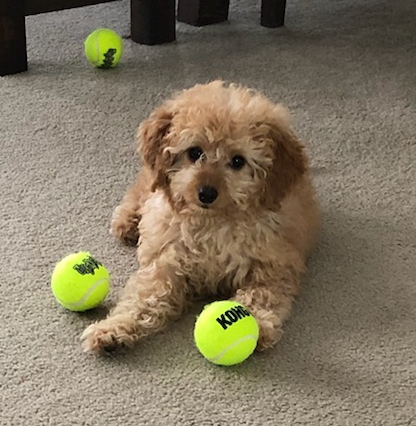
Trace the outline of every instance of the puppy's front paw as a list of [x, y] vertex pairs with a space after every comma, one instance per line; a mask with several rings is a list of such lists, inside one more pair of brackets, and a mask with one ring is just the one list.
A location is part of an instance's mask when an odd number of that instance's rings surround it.
[[121, 205], [116, 208], [113, 215], [111, 226], [111, 234], [125, 243], [125, 244], [134, 246], [136, 245], [139, 237], [138, 225], [140, 217], [134, 212], [126, 209]]
[[97, 354], [105, 352], [112, 352], [117, 349], [117, 347], [123, 346], [123, 342], [117, 335], [116, 330], [111, 327], [105, 325], [105, 320], [91, 325], [84, 331], [80, 338], [82, 347], [84, 352], [88, 352]]
[[281, 338], [283, 334], [283, 332], [280, 328], [280, 330], [274, 330], [273, 333], [265, 334], [260, 333], [259, 338], [257, 345], [256, 350], [261, 352], [274, 346]]
[[272, 347], [282, 338], [283, 334], [283, 330], [281, 324], [277, 324], [270, 321], [258, 320], [259, 328], [259, 337], [256, 349], [258, 351], [263, 351]]

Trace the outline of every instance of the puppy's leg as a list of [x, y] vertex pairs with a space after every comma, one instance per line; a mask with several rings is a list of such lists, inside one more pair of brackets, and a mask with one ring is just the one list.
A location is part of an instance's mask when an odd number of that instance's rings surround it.
[[238, 290], [233, 300], [237, 301], [243, 305], [251, 312], [258, 322], [259, 328], [259, 337], [257, 350], [264, 350], [273, 346], [280, 340], [283, 334], [283, 323], [290, 314], [293, 297], [281, 294], [281, 295], [274, 294], [272, 290], [266, 287], [255, 287]]
[[147, 168], [142, 168], [134, 185], [129, 188], [124, 196], [120, 205], [115, 209], [112, 220], [111, 227], [111, 233], [116, 237], [128, 245], [134, 245], [138, 242], [139, 234], [138, 226], [140, 219], [140, 208], [147, 198], [150, 192], [150, 183], [151, 179]]
[[128, 282], [120, 301], [107, 318], [89, 326], [81, 336], [82, 345], [85, 351], [97, 353], [104, 351], [111, 351], [119, 346], [132, 346], [137, 340], [162, 330], [170, 319], [174, 319], [180, 316], [184, 310], [186, 305], [185, 288], [185, 280], [165, 268], [153, 264], [149, 267], [141, 269], [132, 276]]
[[301, 274], [304, 268], [302, 262], [295, 262], [288, 266], [284, 266], [280, 264], [278, 267], [271, 268], [265, 265], [251, 275], [251, 283], [238, 289], [233, 299], [246, 306], [256, 319], [259, 325], [259, 339], [257, 349], [262, 350], [269, 348], [276, 344], [281, 338], [283, 334], [283, 324], [290, 314], [294, 298], [299, 292]]

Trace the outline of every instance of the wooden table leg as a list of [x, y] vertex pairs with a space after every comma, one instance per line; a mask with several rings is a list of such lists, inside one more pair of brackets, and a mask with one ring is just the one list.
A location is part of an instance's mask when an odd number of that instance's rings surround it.
[[175, 0], [131, 0], [131, 32], [132, 40], [141, 44], [150, 45], [160, 44], [174, 41], [176, 38], [176, 21]]
[[286, 0], [262, 0], [261, 13], [261, 25], [270, 28], [274, 28], [279, 27], [284, 25], [285, 14], [286, 4]]
[[0, 76], [4, 76], [10, 74], [14, 74], [28, 70], [27, 58], [25, 22], [24, 5], [24, 0], [0, 0]]
[[218, 23], [225, 21], [228, 19], [229, 4], [231, 0], [179, 0], [178, 5], [178, 13], [177, 17], [178, 21], [186, 23], [195, 26], [201, 26]]

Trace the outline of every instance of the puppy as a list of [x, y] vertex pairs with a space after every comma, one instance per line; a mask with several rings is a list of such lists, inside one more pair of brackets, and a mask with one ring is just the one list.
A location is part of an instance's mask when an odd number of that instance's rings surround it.
[[304, 149], [290, 128], [288, 112], [280, 105], [276, 105], [257, 92], [237, 85], [215, 81], [205, 85], [197, 85], [180, 93], [157, 109], [138, 127], [139, 151], [143, 164], [136, 183], [127, 191], [121, 204], [115, 211], [112, 224], [112, 233], [127, 244], [137, 244], [139, 268], [128, 281], [118, 303], [105, 319], [89, 326], [81, 337], [83, 349], [92, 352], [110, 351], [119, 346], [131, 346], [137, 341], [163, 329], [169, 321], [180, 317], [192, 301], [203, 298], [230, 298], [239, 302], [249, 309], [258, 322], [260, 331], [257, 349], [262, 350], [272, 346], [282, 337], [282, 327], [290, 312], [293, 300], [299, 293], [301, 276], [305, 269], [305, 260], [315, 241], [320, 222], [319, 210], [311, 183]]

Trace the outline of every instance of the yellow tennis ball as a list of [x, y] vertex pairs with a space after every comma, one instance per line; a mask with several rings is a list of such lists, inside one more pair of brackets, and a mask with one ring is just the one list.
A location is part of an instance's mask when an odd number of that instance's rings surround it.
[[196, 345], [203, 356], [214, 364], [228, 366], [240, 363], [247, 359], [253, 352], [257, 344], [259, 333], [259, 328], [257, 322], [250, 312], [243, 306], [237, 302], [233, 301], [218, 301], [205, 306], [205, 307], [197, 319], [194, 330], [194, 337]]
[[122, 38], [115, 32], [109, 29], [99, 28], [92, 32], [86, 39], [84, 44], [86, 57], [91, 64], [99, 68], [107, 69], [116, 66], [119, 62], [121, 58], [123, 50]]
[[89, 252], [79, 252], [67, 256], [57, 263], [53, 272], [51, 279], [51, 285], [52, 291], [55, 297], [60, 304], [67, 309], [73, 311], [85, 311], [93, 308], [99, 305], [105, 298], [109, 291], [109, 286], [110, 278], [107, 269], [98, 261], [93, 258]]

